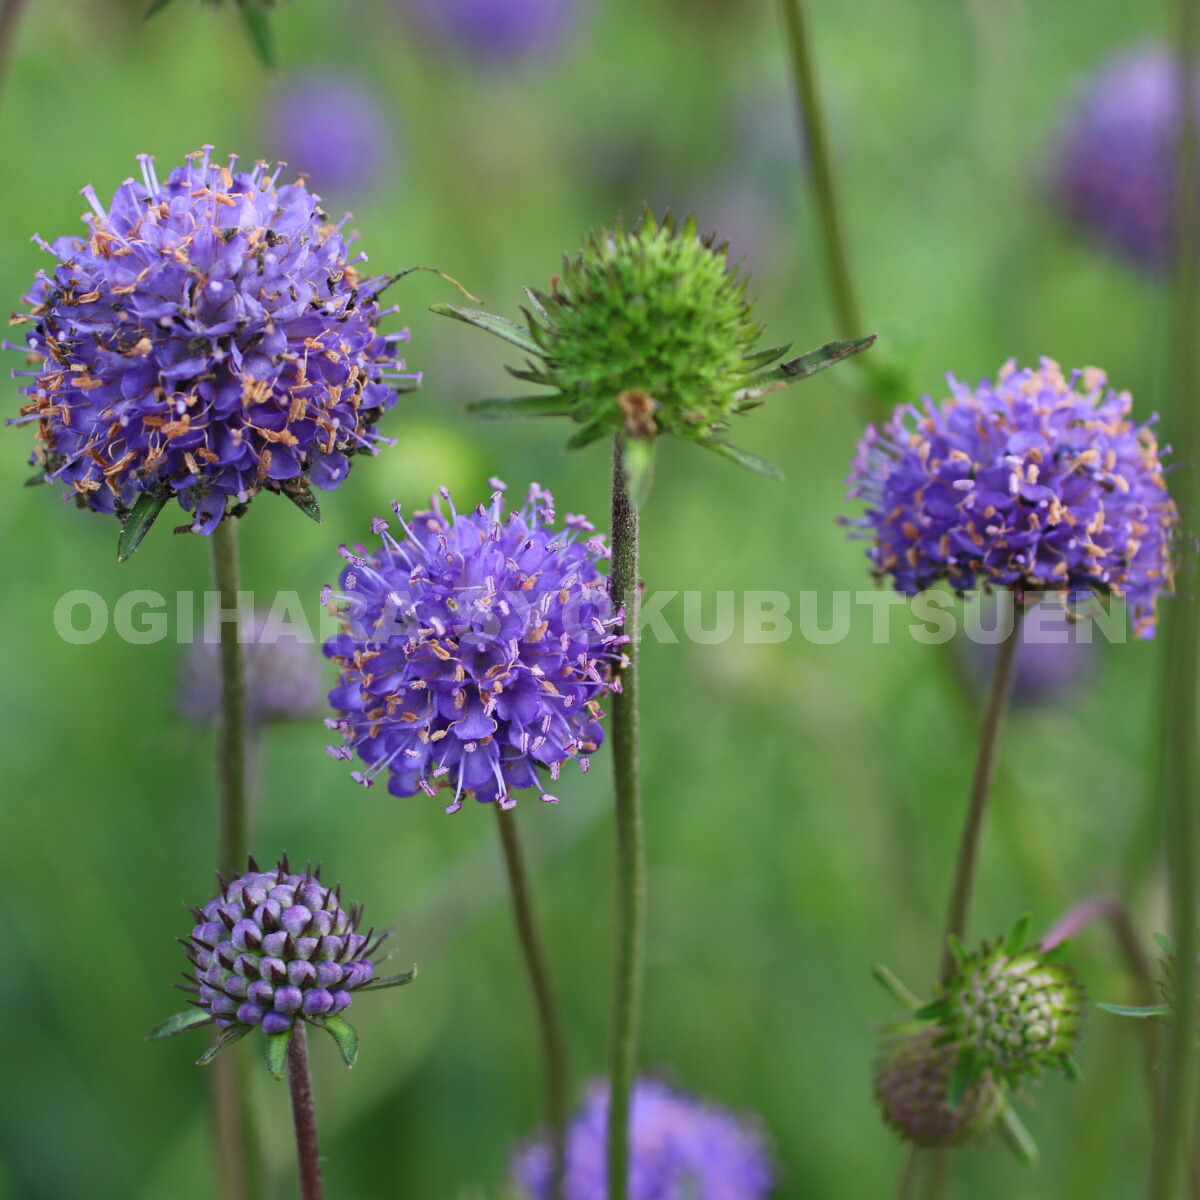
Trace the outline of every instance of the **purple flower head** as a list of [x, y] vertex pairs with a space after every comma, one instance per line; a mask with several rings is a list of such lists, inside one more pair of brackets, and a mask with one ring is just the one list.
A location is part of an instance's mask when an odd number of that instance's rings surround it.
[[327, 642], [324, 652], [342, 668], [341, 680], [329, 697], [340, 718], [326, 723], [343, 734], [345, 745], [328, 749], [335, 758], [351, 760], [355, 752], [368, 769], [351, 777], [367, 787], [383, 772], [390, 772], [389, 791], [400, 798], [446, 786], [455, 793], [447, 812], [458, 811], [464, 794], [508, 808], [515, 804], [512, 790], [539, 786], [537, 769], [545, 766], [555, 780], [563, 763], [576, 758], [583, 769], [602, 740], [598, 699], [617, 683], [610, 678], [623, 639], [612, 631], [619, 622], [597, 564], [608, 555], [601, 538], [579, 539], [594, 528], [582, 517], [567, 516], [565, 532], [552, 533], [553, 497], [534, 484], [524, 507], [503, 517], [503, 485], [497, 481], [490, 505], [459, 515], [443, 489], [450, 513], [444, 516], [436, 496], [433, 510], [400, 522], [404, 540], [397, 540], [378, 517], [371, 528], [384, 539], [378, 552], [341, 550], [349, 565], [341, 577], [344, 632]]
[[1052, 186], [1057, 203], [1068, 218], [1088, 231], [1096, 240], [1138, 264], [1152, 268], [1164, 266], [1173, 250], [1173, 208], [1177, 174], [1177, 144], [1181, 90], [1180, 74], [1174, 56], [1165, 48], [1144, 47], [1126, 52], [1103, 66], [1090, 80], [1070, 116], [1056, 146]]
[[286, 82], [272, 97], [266, 111], [266, 126], [272, 153], [296, 169], [319, 181], [323, 190], [338, 196], [365, 193], [380, 180], [391, 161], [395, 139], [391, 116], [378, 95], [361, 84], [339, 76], [309, 75]]
[[[649, 1079], [638, 1080], [632, 1097], [629, 1200], [765, 1200], [772, 1187], [773, 1171], [764, 1135], [755, 1123]], [[565, 1200], [603, 1200], [607, 1195], [607, 1083], [598, 1081], [591, 1086], [580, 1110], [575, 1114], [567, 1133]], [[527, 1145], [517, 1156], [512, 1167], [513, 1180], [527, 1200], [550, 1200], [551, 1148], [541, 1139]]]
[[[311, 640], [290, 631], [266, 612], [257, 612], [247, 623], [248, 629], [243, 630], [245, 669], [247, 720], [254, 727], [276, 720], [299, 721], [315, 716], [322, 708], [323, 682], [322, 661]], [[179, 705], [184, 716], [200, 724], [216, 719], [221, 704], [220, 632], [213, 628], [189, 646], [183, 666]]]
[[512, 60], [539, 57], [559, 49], [578, 23], [584, 0], [405, 0], [423, 26], [436, 38], [448, 46], [477, 59]]
[[1131, 396], [1108, 389], [1104, 373], [1091, 367], [1068, 377], [1048, 358], [1035, 370], [1006, 363], [994, 384], [986, 379], [973, 389], [949, 376], [952, 396], [939, 406], [927, 397], [923, 406], [901, 405], [881, 431], [871, 426], [860, 443], [849, 479], [849, 497], [866, 501], [866, 514], [848, 523], [872, 543], [868, 555], [877, 580], [890, 575], [897, 590], [909, 596], [944, 580], [959, 591], [992, 586], [1023, 592], [1055, 591], [1073, 599], [1095, 592], [1124, 598], [1137, 635], [1153, 637], [1157, 596], [1171, 584], [1171, 541], [1177, 513], [1165, 485], [1152, 425], [1130, 422]]
[[125, 517], [138, 501], [175, 499], [193, 515], [191, 531], [210, 535], [226, 514], [239, 515], [258, 490], [282, 492], [313, 513], [310, 485], [331, 491], [346, 478], [351, 454], [375, 451], [377, 421], [415, 377], [400, 375], [395, 346], [407, 333], [378, 334], [379, 300], [385, 277], [363, 278], [340, 224], [332, 225], [302, 182], [279, 187], [263, 163], [247, 173], [212, 165], [207, 148], [159, 184], [152, 159], [142, 156], [142, 180], [122, 183], [106, 210], [91, 187], [86, 188], [88, 236], [36, 242], [59, 262], [50, 275], [41, 272], [30, 291], [26, 349], [43, 362], [24, 391], [29, 399], [18, 422], [38, 422], [34, 457], [46, 480], [67, 485], [80, 506]]

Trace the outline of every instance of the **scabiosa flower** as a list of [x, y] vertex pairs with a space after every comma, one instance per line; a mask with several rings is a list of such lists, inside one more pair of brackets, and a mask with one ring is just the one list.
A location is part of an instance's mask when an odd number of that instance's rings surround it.
[[490, 506], [459, 515], [444, 488], [448, 517], [435, 496], [433, 510], [400, 522], [404, 540], [397, 540], [381, 518], [371, 528], [384, 539], [379, 551], [340, 551], [349, 564], [341, 579], [345, 631], [327, 642], [324, 652], [342, 668], [341, 680], [329, 700], [341, 717], [326, 724], [342, 733], [345, 745], [328, 749], [334, 758], [351, 760], [356, 753], [368, 769], [351, 776], [365, 786], [388, 771], [390, 792], [400, 798], [444, 787], [454, 789], [448, 812], [458, 811], [465, 795], [511, 808], [514, 789], [537, 787], [540, 766], [556, 780], [563, 763], [575, 758], [584, 770], [601, 741], [599, 698], [617, 682], [610, 677], [624, 639], [612, 631], [619, 622], [596, 564], [608, 555], [601, 538], [577, 539], [594, 528], [583, 517], [567, 515], [565, 532], [553, 533], [553, 498], [534, 484], [523, 508], [503, 517], [503, 484], [496, 480]]
[[[1180, 73], [1174, 55], [1164, 47], [1146, 46], [1127, 51], [1107, 63], [1089, 80], [1056, 145], [1052, 173], [1053, 196], [1065, 215], [1103, 245], [1143, 268], [1161, 268], [1169, 261], [1174, 245], [1174, 199], [1178, 175], [1177, 146], [1181, 93]], [[1193, 189], [1200, 195], [1199, 179]]]
[[966, 1087], [953, 1105], [949, 1099], [949, 1086], [958, 1055], [958, 1047], [944, 1041], [938, 1028], [920, 1025], [891, 1034], [874, 1070], [874, 1094], [885, 1121], [907, 1141], [923, 1147], [954, 1147], [991, 1130], [1003, 1106], [1003, 1096], [989, 1073], [983, 1072]]
[[406, 6], [426, 30], [446, 46], [480, 60], [512, 61], [541, 57], [560, 49], [578, 26], [586, 0], [406, 0]]
[[910, 596], [943, 580], [960, 592], [980, 585], [1039, 592], [1051, 590], [1075, 597], [1095, 592], [1124, 598], [1138, 636], [1153, 637], [1158, 594], [1171, 585], [1171, 539], [1178, 515], [1165, 485], [1152, 421], [1138, 426], [1130, 420], [1131, 396], [1108, 389], [1105, 373], [1091, 367], [1065, 377], [1055, 362], [1043, 358], [1038, 369], [1020, 369], [1010, 360], [993, 383], [985, 379], [974, 389], [949, 377], [952, 396], [942, 404], [900, 405], [882, 431], [871, 425], [861, 442], [848, 480], [849, 496], [867, 502], [867, 514], [848, 523], [872, 543], [867, 554], [877, 580], [890, 575], [897, 590]]
[[[312, 642], [276, 624], [268, 613], [256, 612], [247, 624], [244, 648], [247, 721], [256, 728], [275, 720], [298, 721], [312, 717], [320, 710], [323, 699], [322, 661]], [[221, 703], [220, 632], [212, 630], [189, 646], [184, 660], [178, 706], [185, 717], [200, 724], [217, 719]]]
[[319, 182], [323, 190], [338, 196], [365, 193], [377, 183], [390, 165], [396, 139], [393, 119], [375, 92], [356, 81], [341, 76], [313, 74], [289, 80], [273, 94], [267, 106], [265, 123], [272, 154]]
[[228, 882], [221, 878], [221, 891], [200, 909], [191, 909], [197, 924], [184, 944], [192, 969], [187, 990], [194, 994], [194, 1011], [174, 1016], [151, 1032], [150, 1039], [171, 1036], [188, 1028], [213, 1022], [224, 1031], [200, 1061], [205, 1063], [224, 1047], [259, 1026], [272, 1040], [267, 1057], [275, 1074], [281, 1074], [288, 1038], [296, 1020], [306, 1021], [332, 1033], [351, 1066], [357, 1050], [357, 1036], [340, 1016], [350, 1005], [355, 992], [402, 985], [414, 978], [416, 968], [397, 976], [376, 979], [374, 958], [386, 935], [358, 934], [362, 912], [359, 906], [342, 907], [340, 890], [320, 884], [320, 869], [293, 873], [286, 854], [275, 869], [263, 872], [251, 858], [248, 873]]
[[[631, 1113], [629, 1199], [634, 1200], [765, 1200], [772, 1188], [773, 1172], [765, 1137], [758, 1124], [648, 1078], [635, 1083]], [[565, 1200], [603, 1200], [607, 1195], [607, 1135], [608, 1083], [598, 1080], [589, 1089], [584, 1104], [574, 1117], [567, 1134]], [[526, 1200], [550, 1200], [551, 1154], [546, 1141], [531, 1142], [517, 1155], [512, 1168], [512, 1179]]]
[[51, 276], [40, 273], [29, 294], [27, 350], [43, 361], [25, 392], [30, 399], [18, 421], [38, 423], [34, 460], [47, 480], [68, 485], [79, 506], [119, 514], [141, 535], [171, 497], [192, 514], [191, 531], [210, 535], [224, 516], [239, 516], [260, 489], [282, 493], [317, 517], [309, 485], [331, 491], [347, 477], [350, 455], [376, 448], [375, 422], [395, 403], [395, 389], [415, 385], [416, 377], [400, 374], [395, 348], [407, 333], [378, 334], [379, 297], [388, 279], [359, 275], [363, 254], [351, 257], [350, 244], [301, 182], [279, 187], [263, 163], [248, 173], [211, 165], [209, 147], [159, 183], [151, 157], [141, 156], [142, 180], [122, 183], [106, 210], [91, 187], [86, 188], [88, 236], [37, 242], [59, 261]]
[[552, 389], [550, 393], [513, 400], [485, 400], [470, 407], [487, 415], [567, 415], [582, 426], [567, 444], [576, 448], [613, 433], [626, 439], [625, 469], [635, 505], [648, 491], [657, 436], [669, 434], [694, 441], [764, 475], [779, 477], [775, 467], [729, 443], [724, 437], [733, 416], [756, 406], [767, 393], [805, 377], [869, 346], [875, 337], [829, 344], [791, 362], [777, 363], [789, 347], [755, 350], [762, 328], [753, 318], [745, 280], [728, 267], [726, 248], [699, 234], [693, 217], [677, 231], [669, 215], [660, 225], [648, 211], [629, 233], [619, 223], [590, 237], [578, 257], [564, 260], [562, 275], [554, 277], [548, 294], [526, 289], [532, 308], [524, 327], [487, 313], [449, 305], [435, 305], [432, 310], [479, 326], [514, 344], [533, 359], [524, 369], [509, 368], [514, 377]]

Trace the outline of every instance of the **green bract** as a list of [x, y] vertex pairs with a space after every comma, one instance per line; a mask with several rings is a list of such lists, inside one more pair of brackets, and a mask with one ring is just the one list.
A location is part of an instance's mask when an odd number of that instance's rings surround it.
[[715, 246], [713, 236], [700, 236], [691, 216], [678, 231], [669, 215], [660, 224], [649, 212], [627, 233], [620, 222], [589, 237], [578, 257], [565, 259], [562, 274], [553, 279], [548, 294], [526, 289], [530, 305], [524, 326], [478, 310], [438, 304], [432, 310], [483, 328], [523, 350], [530, 357], [523, 368], [508, 368], [515, 377], [553, 390], [536, 396], [478, 401], [469, 407], [485, 415], [568, 415], [582, 426], [567, 444], [575, 448], [612, 434], [625, 438], [630, 491], [636, 504], [648, 490], [656, 438], [664, 433], [694, 441], [768, 477], [779, 477], [776, 468], [724, 439], [731, 417], [761, 403], [763, 396], [869, 347], [875, 337], [830, 343], [795, 360], [780, 362], [789, 347], [755, 350], [763, 327], [752, 318], [753, 302], [746, 298], [747, 280], [727, 263], [727, 245]]

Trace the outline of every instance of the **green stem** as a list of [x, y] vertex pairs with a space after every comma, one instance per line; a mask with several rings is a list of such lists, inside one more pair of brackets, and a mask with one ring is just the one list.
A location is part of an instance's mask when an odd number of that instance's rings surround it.
[[623, 632], [631, 640], [623, 647], [628, 661], [620, 673], [621, 691], [612, 696], [610, 728], [614, 763], [617, 853], [617, 955], [610, 1074], [610, 1098], [608, 1140], [608, 1200], [626, 1200], [628, 1184], [629, 1114], [636, 1071], [638, 1032], [644, 966], [645, 868], [639, 774], [639, 747], [637, 701], [638, 513], [630, 501], [625, 477], [623, 438], [614, 438], [612, 490], [612, 559], [610, 586], [614, 606], [624, 610]]
[[1165, 711], [1163, 788], [1160, 797], [1177, 978], [1183, 982], [1175, 990], [1164, 1093], [1165, 1117], [1156, 1127], [1157, 1138], [1148, 1191], [1149, 1200], [1171, 1200], [1180, 1193], [1192, 1134], [1196, 1078], [1194, 965], [1197, 951], [1196, 908], [1195, 820], [1193, 811], [1200, 789], [1200, 763], [1196, 757], [1200, 715], [1197, 703], [1197, 675], [1200, 668], [1200, 613], [1197, 608], [1194, 540], [1200, 492], [1200, 363], [1197, 340], [1200, 300], [1197, 256], [1200, 251], [1200, 218], [1193, 186], [1197, 171], [1196, 55], [1200, 40], [1200, 3], [1196, 0], [1176, 0], [1176, 31], [1180, 93], [1177, 156], [1175, 319], [1175, 389], [1179, 428], [1178, 447], [1183, 468], [1176, 474], [1175, 499], [1188, 526], [1177, 540], [1181, 589], [1166, 625], [1167, 704]]
[[316, 1119], [304, 1021], [296, 1020], [287, 1051], [287, 1072], [292, 1104], [301, 1194], [302, 1200], [322, 1200], [323, 1189], [320, 1168]]
[[220, 627], [221, 704], [218, 743], [218, 773], [220, 816], [218, 870], [235, 876], [245, 869], [248, 852], [247, 791], [247, 745], [244, 654], [239, 635], [238, 607], [239, 573], [236, 524], [232, 519], [221, 521], [212, 537], [214, 578], [222, 615]]
[[861, 336], [865, 331], [853, 284], [833, 175], [825, 122], [811, 48], [807, 16], [803, 0], [781, 0], [802, 127], [804, 133], [813, 193], [822, 234], [822, 244], [828, 281], [840, 336], [846, 338]]
[[533, 905], [527, 869], [520, 841], [515, 810], [505, 810], [497, 803], [495, 807], [517, 931], [535, 1002], [543, 1051], [546, 1118], [550, 1133], [551, 1155], [550, 1200], [563, 1200], [565, 1174], [565, 1142], [568, 1095], [567, 1053], [561, 1018]]
[[895, 1200], [913, 1200], [917, 1193], [917, 1189], [923, 1157], [922, 1151], [917, 1146], [910, 1146], [907, 1150], [895, 1194]]
[[20, 18], [29, 0], [4, 0], [0, 10], [0, 87], [2, 87], [7, 75]]
[[940, 974], [944, 980], [954, 969], [954, 959], [949, 947], [949, 937], [963, 938], [967, 930], [983, 828], [995, 775], [998, 746], [1010, 697], [1017, 649], [1020, 643], [1021, 613], [1018, 599], [1014, 596], [1014, 609], [1011, 627], [999, 645], [983, 717], [978, 751], [971, 786], [966, 819], [960, 840], [943, 941]]

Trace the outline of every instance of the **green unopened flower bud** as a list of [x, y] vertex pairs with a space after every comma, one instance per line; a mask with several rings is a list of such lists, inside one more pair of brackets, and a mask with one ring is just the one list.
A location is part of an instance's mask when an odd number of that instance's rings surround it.
[[958, 1046], [944, 1041], [942, 1033], [936, 1026], [922, 1026], [894, 1035], [875, 1066], [874, 1093], [885, 1121], [907, 1141], [922, 1147], [951, 1147], [986, 1133], [994, 1124], [1003, 1106], [1002, 1094], [989, 1074], [981, 1074], [962, 1090], [955, 1103], [949, 1092], [958, 1057]]
[[779, 475], [769, 463], [729, 444], [724, 437], [733, 416], [757, 405], [768, 394], [870, 346], [874, 337], [831, 343], [800, 358], [780, 363], [788, 347], [755, 350], [762, 328], [752, 317], [753, 304], [746, 296], [747, 280], [727, 262], [727, 247], [699, 234], [691, 216], [678, 230], [669, 216], [659, 224], [649, 213], [628, 233], [620, 224], [592, 235], [576, 258], [567, 258], [547, 293], [526, 289], [531, 305], [524, 326], [475, 310], [437, 304], [433, 310], [484, 328], [523, 350], [530, 357], [525, 367], [509, 370], [517, 378], [552, 389], [549, 393], [510, 400], [484, 400], [470, 407], [487, 415], [565, 415], [583, 426], [568, 444], [578, 447], [608, 435], [621, 436], [633, 450], [625, 458], [631, 493], [637, 501], [647, 490], [656, 438], [664, 433], [694, 441], [766, 476]]

